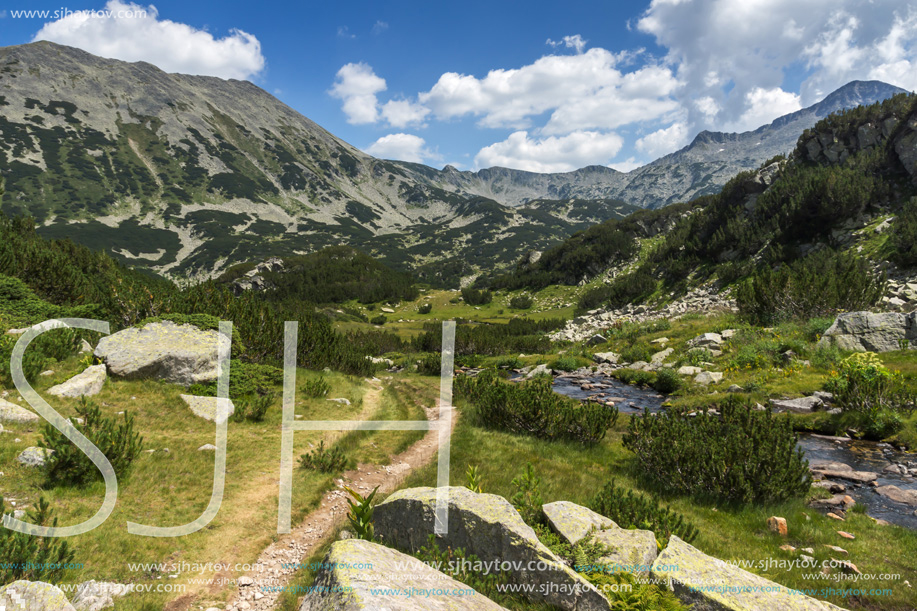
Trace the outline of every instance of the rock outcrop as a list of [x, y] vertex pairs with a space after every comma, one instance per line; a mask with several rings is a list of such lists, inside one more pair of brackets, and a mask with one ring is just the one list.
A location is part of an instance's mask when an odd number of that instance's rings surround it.
[[878, 314], [863, 311], [840, 314], [818, 342], [818, 347], [834, 345], [844, 350], [863, 352], [885, 352], [917, 347], [917, 311], [907, 314], [892, 312]]
[[[496, 495], [475, 493], [463, 487], [449, 487], [448, 492], [448, 533], [436, 540], [441, 547], [461, 548], [485, 562], [497, 560], [521, 567], [541, 567], [541, 570], [515, 570], [510, 573], [510, 582], [535, 586], [526, 595], [532, 602], [546, 602], [571, 611], [608, 610], [608, 600], [594, 587], [568, 567], [539, 541], [533, 529], [526, 524], [508, 501]], [[398, 491], [377, 506], [374, 513], [375, 531], [388, 544], [404, 550], [416, 550], [429, 544], [428, 538], [434, 531], [437, 488], [413, 488]]]
[[652, 567], [651, 574], [654, 579], [667, 581], [681, 600], [694, 606], [695, 611], [839, 611], [837, 606], [805, 596], [792, 590], [716, 558], [706, 555], [672, 534], [667, 546], [658, 556]]
[[63, 383], [55, 386], [48, 390], [49, 394], [61, 397], [69, 397], [73, 398], [85, 396], [93, 396], [98, 394], [102, 389], [107, 378], [106, 365], [96, 365], [87, 368], [86, 370]]
[[476, 592], [458, 595], [453, 592], [465, 592], [470, 588], [412, 557], [382, 545], [358, 539], [348, 539], [334, 543], [325, 558], [313, 584], [313, 588], [302, 602], [299, 611], [371, 611], [387, 609], [403, 611], [449, 610], [488, 611], [500, 611], [504, 608]]
[[0, 609], [5, 609], [9, 611], [75, 611], [64, 593], [58, 588], [53, 585], [43, 582], [35, 582], [20, 580], [0, 588]]
[[557, 501], [542, 506], [542, 511], [550, 527], [568, 543], [574, 545], [578, 543], [597, 530], [613, 528], [618, 528], [617, 524], [608, 518], [589, 509], [568, 501]]
[[216, 380], [219, 374], [218, 353], [219, 333], [214, 330], [204, 331], [192, 325], [178, 325], [169, 321], [148, 324], [141, 328], [129, 328], [101, 339], [94, 353], [96, 357], [103, 359], [111, 375], [129, 379], [153, 378], [187, 386], [197, 383], [206, 383]]

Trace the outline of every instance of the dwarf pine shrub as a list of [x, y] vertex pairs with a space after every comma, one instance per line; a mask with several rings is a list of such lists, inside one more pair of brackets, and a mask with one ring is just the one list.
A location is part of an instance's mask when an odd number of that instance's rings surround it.
[[347, 467], [348, 460], [345, 454], [338, 446], [334, 446], [330, 449], [326, 449], [324, 445], [324, 441], [320, 441], [319, 446], [311, 451], [300, 456], [300, 461], [301, 468], [305, 469], [316, 470], [325, 473], [335, 473], [343, 471]]
[[663, 507], [655, 497], [647, 496], [619, 487], [612, 481], [607, 483], [593, 498], [590, 503], [590, 509], [609, 518], [622, 528], [634, 528], [652, 531], [663, 544], [667, 544], [669, 537], [673, 534], [689, 543], [695, 539], [699, 530], [678, 513], [667, 507]]
[[[74, 553], [65, 540], [59, 538], [34, 536], [0, 527], [0, 557], [4, 560], [0, 565], [0, 584], [8, 584], [18, 580], [40, 581], [57, 583], [63, 577], [74, 557]], [[44, 497], [40, 497], [34, 510], [27, 511], [26, 522], [40, 526], [57, 527], [57, 521], [49, 504]], [[0, 496], [0, 515], [6, 514], [3, 498]]]
[[618, 414], [617, 409], [592, 403], [584, 404], [553, 392], [551, 378], [535, 379], [518, 384], [503, 382], [495, 369], [483, 370], [477, 377], [460, 376], [456, 381], [456, 394], [470, 403], [469, 417], [475, 425], [491, 429], [502, 430], [549, 440], [569, 440], [587, 444], [598, 443], [616, 421]]
[[[126, 411], [123, 416], [123, 421], [119, 423], [116, 418], [110, 418], [102, 416], [99, 406], [92, 401], [82, 397], [76, 410], [83, 423], [73, 421], [73, 426], [98, 448], [111, 463], [117, 477], [121, 478], [127, 474], [133, 461], [137, 458], [142, 450], [143, 439], [134, 429], [134, 417]], [[38, 446], [54, 451], [46, 460], [44, 468], [47, 487], [61, 484], [77, 486], [84, 485], [100, 478], [101, 474], [86, 454], [48, 422], [44, 428], [43, 434]]]
[[634, 452], [639, 469], [650, 482], [677, 493], [739, 503], [776, 502], [802, 495], [808, 491], [811, 481], [803, 451], [796, 446], [796, 437], [789, 418], [774, 416], [769, 409], [764, 412], [754, 412], [750, 403], [734, 396], [718, 404], [722, 417], [710, 416], [707, 411], [692, 417], [682, 412], [670, 411], [651, 416], [647, 412], [643, 417], [630, 419], [627, 433], [623, 437], [624, 446]]

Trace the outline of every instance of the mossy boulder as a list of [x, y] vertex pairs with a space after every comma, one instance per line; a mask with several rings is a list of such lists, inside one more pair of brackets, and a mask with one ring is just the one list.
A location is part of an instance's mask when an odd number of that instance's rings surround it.
[[684, 602], [693, 605], [692, 611], [838, 611], [842, 609], [829, 603], [811, 598], [791, 589], [705, 554], [672, 534], [666, 548], [661, 552], [652, 566], [651, 578], [661, 581], [667, 581], [678, 597]]
[[386, 609], [409, 611], [505, 611], [504, 608], [459, 582], [412, 557], [385, 546], [359, 539], [336, 541], [331, 547], [313, 583], [313, 588], [304, 598], [298, 611], [372, 611]]
[[543, 505], [542, 511], [550, 527], [568, 543], [574, 546], [595, 531], [619, 527], [612, 520], [589, 509], [568, 501], [558, 501]]
[[[544, 545], [507, 500], [497, 495], [475, 493], [464, 487], [448, 487], [448, 533], [436, 538], [440, 547], [460, 548], [486, 562], [498, 561], [507, 565], [510, 582], [533, 587], [523, 594], [532, 602], [545, 602], [569, 611], [608, 611], [608, 601], [598, 590], [567, 566]], [[428, 539], [434, 532], [437, 489], [424, 487], [399, 490], [374, 508], [375, 533], [387, 544], [403, 550], [415, 551], [429, 544]]]
[[53, 585], [43, 582], [35, 582], [20, 580], [0, 588], [0, 609], [7, 609], [11, 611], [74, 611], [74, 607], [70, 603], [64, 593], [58, 588]]
[[141, 328], [129, 328], [101, 339], [94, 353], [96, 357], [103, 359], [111, 375], [129, 379], [153, 378], [187, 386], [198, 383], [203, 384], [216, 380], [219, 374], [218, 353], [219, 332], [212, 330], [202, 330], [190, 324], [177, 325], [169, 320], [145, 325]]

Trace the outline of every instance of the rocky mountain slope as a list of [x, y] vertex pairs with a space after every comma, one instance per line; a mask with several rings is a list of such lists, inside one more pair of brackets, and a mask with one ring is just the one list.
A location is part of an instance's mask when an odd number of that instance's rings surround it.
[[174, 276], [213, 276], [234, 263], [309, 252], [340, 243], [355, 245], [399, 268], [412, 270], [428, 280], [453, 285], [464, 275], [513, 263], [524, 250], [540, 250], [589, 226], [630, 213], [636, 206], [653, 207], [718, 190], [735, 171], [757, 166], [763, 159], [790, 149], [801, 131], [830, 110], [889, 96], [896, 89], [880, 83], [852, 83], [817, 105], [747, 134], [702, 134], [687, 148], [627, 174], [603, 167], [589, 167], [563, 174], [539, 174], [499, 168], [470, 172], [376, 159], [343, 142], [250, 82], [166, 73], [149, 64], [103, 59], [73, 48], [43, 42], [0, 49], [0, 172], [7, 186], [2, 211], [35, 216], [45, 236], [64, 237], [106, 250], [126, 263]]
[[176, 276], [215, 275], [225, 265], [274, 255], [304, 253], [338, 243], [354, 244], [398, 266], [425, 272], [425, 264], [438, 263], [429, 272], [431, 281], [448, 275], [451, 281], [481, 266], [491, 267], [516, 260], [520, 247], [541, 248], [593, 223], [627, 214], [634, 208], [617, 201], [532, 202], [515, 208], [484, 198], [444, 191], [423, 176], [426, 170], [374, 159], [342, 141], [249, 82], [166, 73], [149, 64], [106, 60], [73, 48], [42, 42], [0, 49], [0, 171], [6, 184], [3, 212], [34, 215], [46, 236], [63, 237], [107, 250], [128, 263]]

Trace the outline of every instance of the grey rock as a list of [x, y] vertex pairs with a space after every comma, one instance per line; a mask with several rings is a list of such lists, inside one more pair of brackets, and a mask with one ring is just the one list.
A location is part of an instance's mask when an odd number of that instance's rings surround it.
[[[533, 591], [524, 593], [531, 602], [546, 602], [567, 610], [608, 610], [608, 601], [590, 584], [564, 564], [546, 547], [540, 542], [532, 528], [525, 524], [511, 504], [503, 498], [492, 494], [477, 494], [463, 487], [448, 487], [448, 533], [438, 539], [439, 546], [460, 548], [486, 562], [495, 560], [519, 562], [519, 566], [535, 566], [540, 562], [549, 568], [544, 571], [511, 571], [509, 578], [514, 583], [534, 585]], [[386, 543], [405, 550], [413, 550], [426, 545], [429, 534], [434, 532], [437, 488], [411, 488], [397, 491], [376, 507], [374, 515], [376, 532]], [[549, 583], [555, 585], [542, 589], [542, 585]], [[569, 593], [575, 588], [576, 594]]]
[[17, 458], [18, 462], [26, 466], [33, 467], [43, 467], [48, 457], [53, 454], [53, 450], [31, 446], [21, 452]]
[[[652, 578], [667, 582], [678, 598], [688, 604], [693, 604], [694, 611], [839, 611], [840, 607], [799, 594], [792, 593], [786, 588], [764, 578], [705, 554], [672, 534], [667, 546], [659, 555], [653, 565], [651, 573]], [[724, 588], [711, 588], [712, 585], [728, 586]]]
[[544, 364], [540, 364], [535, 367], [529, 372], [526, 375], [527, 378], [532, 378], [539, 375], [553, 375], [553, 370]]
[[[474, 611], [500, 611], [505, 609], [482, 595], [465, 595], [458, 597], [451, 591], [469, 588], [415, 558], [390, 548], [361, 539], [347, 539], [333, 543], [314, 581], [314, 586], [302, 601], [298, 611], [380, 611], [386, 609], [404, 611], [445, 611], [459, 609]], [[442, 590], [442, 594], [407, 596], [402, 591], [411, 588], [430, 590]]]
[[395, 313], [395, 310], [391, 308], [385, 307], [380, 308], [380, 311], [384, 313], [388, 313], [392, 314]]
[[103, 359], [112, 375], [129, 379], [153, 378], [187, 386], [197, 383], [206, 383], [216, 380], [219, 374], [218, 351], [219, 333], [214, 330], [204, 331], [192, 325], [177, 325], [169, 321], [147, 324], [141, 328], [129, 328], [101, 339], [94, 353], [96, 357]]
[[901, 489], [893, 485], [880, 486], [875, 488], [876, 493], [892, 501], [917, 507], [917, 490]]
[[597, 531], [593, 536], [593, 540], [607, 547], [610, 551], [598, 560], [597, 564], [609, 572], [626, 572], [638, 575], [648, 575], [658, 554], [658, 546], [654, 533], [650, 531], [633, 529], [612, 528]]
[[775, 411], [784, 412], [788, 411], [798, 413], [810, 413], [816, 410], [823, 405], [821, 400], [816, 397], [812, 396], [788, 400], [781, 400], [771, 399], [770, 403]]
[[651, 363], [656, 364], [661, 364], [675, 351], [671, 347], [666, 349], [652, 355], [651, 359]]
[[839, 463], [830, 461], [819, 461], [810, 461], [809, 468], [811, 472], [828, 479], [843, 479], [860, 483], [868, 483], [874, 481], [878, 478], [878, 474], [873, 472], [858, 471], [854, 471], [852, 467], [843, 463]]
[[[217, 419], [219, 400], [217, 397], [209, 397], [181, 394], [180, 397], [188, 406], [195, 415], [206, 420], [217, 423]], [[225, 420], [234, 413], [235, 409], [233, 401], [226, 399], [226, 412], [223, 418]]]
[[216, 445], [210, 444], [206, 444], [199, 447], [197, 451], [216, 451], [217, 449]]
[[719, 333], [705, 333], [687, 342], [690, 347], [710, 347], [712, 346], [717, 347], [723, 343], [724, 339]]
[[819, 341], [818, 346], [836, 345], [843, 350], [881, 352], [900, 350], [904, 346], [912, 348], [917, 346], [917, 311], [909, 314], [891, 312], [878, 314], [862, 311], [842, 314], [837, 317], [831, 327], [827, 330]]
[[820, 488], [825, 489], [832, 493], [840, 493], [845, 491], [847, 487], [842, 484], [828, 480], [822, 480], [820, 481], [813, 482], [813, 486]]
[[618, 527], [612, 520], [589, 509], [567, 501], [559, 501], [543, 505], [542, 511], [550, 527], [569, 544], [575, 545], [595, 531]]
[[702, 370], [700, 367], [688, 366], [681, 366], [676, 372], [680, 375], [691, 376], [696, 375], [702, 372]]
[[344, 405], [351, 405], [351, 403], [349, 399], [343, 398], [329, 398], [328, 401], [336, 402], [341, 404]]
[[100, 582], [92, 580], [78, 584], [76, 593], [71, 601], [76, 611], [99, 611], [115, 605], [114, 599], [121, 597], [134, 590], [134, 585], [106, 582]]
[[65, 382], [49, 389], [48, 393], [54, 396], [75, 398], [85, 396], [93, 396], [100, 393], [107, 378], [106, 365], [96, 365], [89, 367], [84, 371]]
[[720, 382], [723, 378], [723, 372], [705, 372], [707, 371], [697, 374], [694, 379], [694, 382], [706, 386], [711, 384]]
[[732, 385], [731, 385], [727, 388], [727, 392], [734, 393], [743, 392], [743, 391], [742, 387], [735, 384], [734, 384]]
[[589, 338], [586, 343], [591, 346], [599, 345], [604, 343], [608, 340], [604, 336], [597, 334]]
[[36, 414], [15, 404], [9, 402], [0, 398], [0, 421], [23, 423], [36, 422], [41, 418]]
[[75, 611], [64, 593], [55, 586], [44, 582], [19, 580], [0, 588], [0, 609], [11, 611]]

